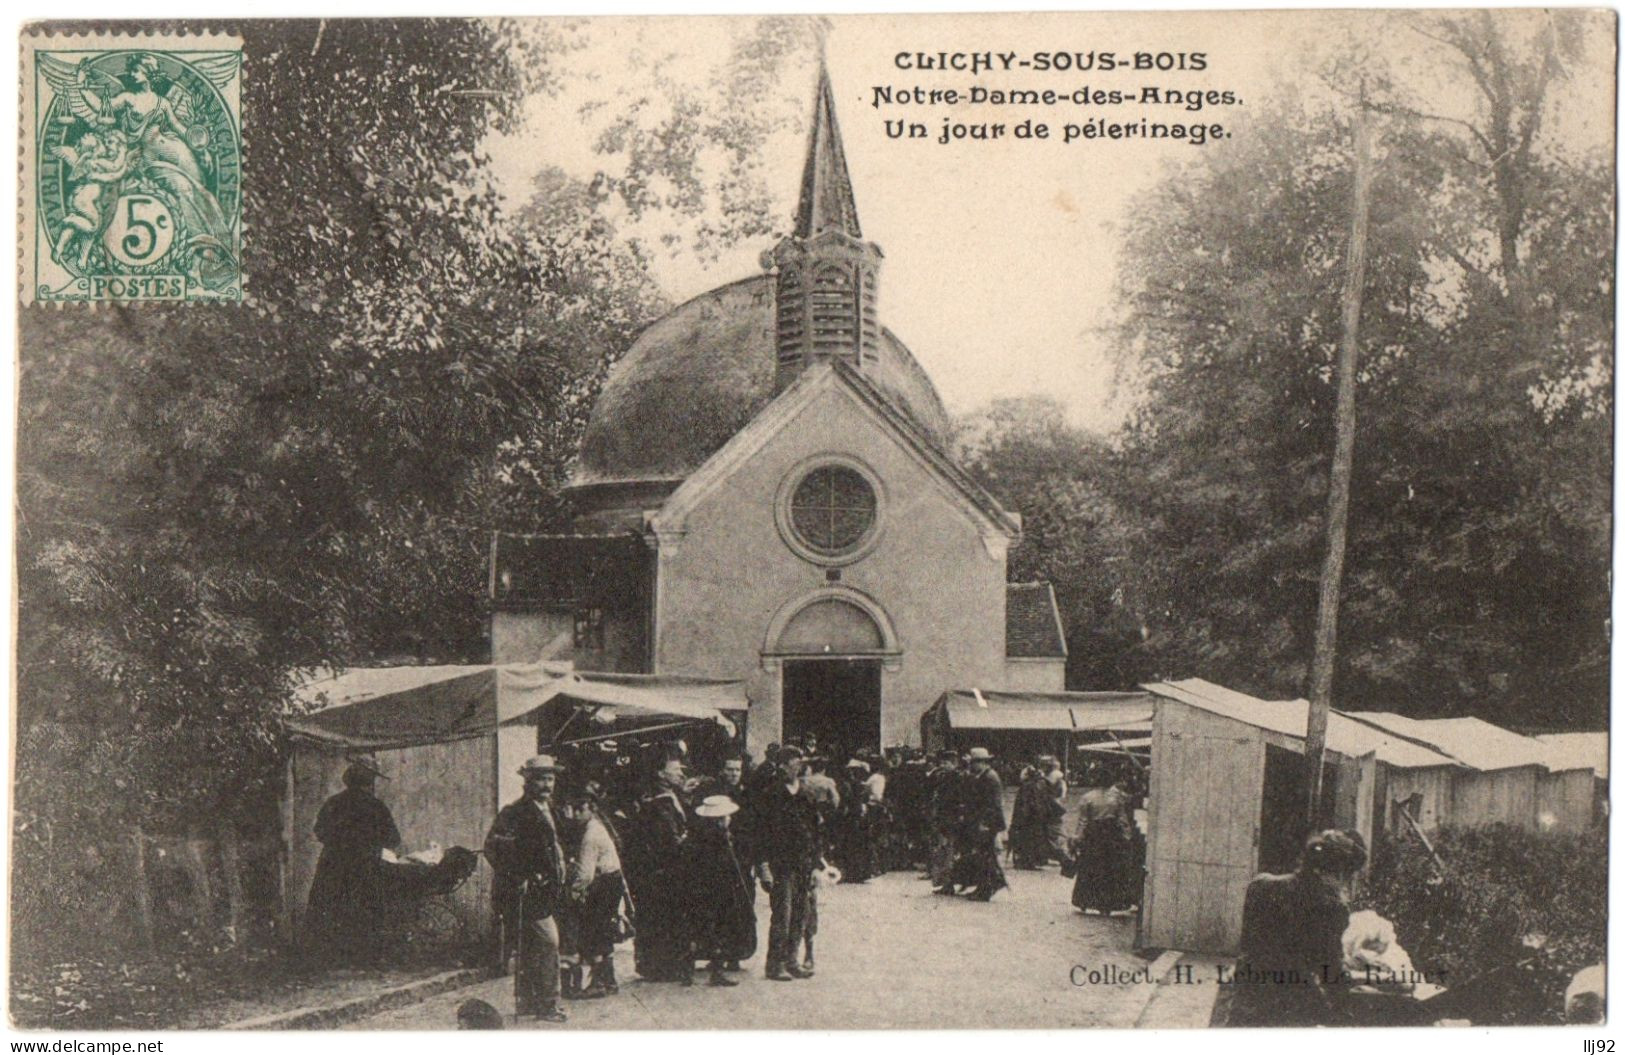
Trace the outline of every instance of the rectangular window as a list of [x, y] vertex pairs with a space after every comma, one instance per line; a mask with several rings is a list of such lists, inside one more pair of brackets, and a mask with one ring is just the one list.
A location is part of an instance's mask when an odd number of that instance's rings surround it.
[[602, 607], [579, 606], [575, 609], [574, 622], [574, 646], [575, 650], [597, 651], [601, 652], [604, 648], [604, 613]]

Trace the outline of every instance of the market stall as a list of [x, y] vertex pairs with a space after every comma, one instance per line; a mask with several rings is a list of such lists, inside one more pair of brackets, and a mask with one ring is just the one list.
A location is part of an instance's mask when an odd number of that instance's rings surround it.
[[[553, 664], [365, 667], [312, 679], [297, 690], [302, 710], [284, 720], [289, 742], [283, 814], [286, 853], [282, 878], [284, 926], [288, 937], [296, 936], [321, 847], [312, 833], [317, 811], [341, 786], [340, 777], [350, 758], [367, 753], [384, 775], [377, 794], [390, 808], [408, 851], [457, 846], [479, 849], [499, 806], [522, 791], [517, 771], [523, 760], [543, 748], [578, 748], [620, 735], [625, 743], [672, 734], [714, 731], [726, 743], [736, 736], [747, 705], [742, 683], [689, 678], [582, 673]], [[489, 927], [489, 876], [483, 863], [475, 877], [451, 894], [452, 906], [471, 937]]]

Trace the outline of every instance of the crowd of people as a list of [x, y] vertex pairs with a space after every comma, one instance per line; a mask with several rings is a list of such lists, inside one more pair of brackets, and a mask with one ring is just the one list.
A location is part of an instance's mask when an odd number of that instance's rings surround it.
[[[553, 1022], [566, 1021], [562, 1000], [609, 997], [619, 990], [615, 948], [631, 938], [635, 973], [646, 981], [734, 986], [742, 964], [759, 949], [758, 888], [767, 894], [766, 978], [788, 982], [815, 974], [819, 887], [834, 883], [862, 883], [890, 871], [918, 871], [936, 894], [986, 902], [1008, 885], [1001, 856], [1022, 870], [1057, 863], [1076, 878], [1072, 901], [1081, 909], [1111, 912], [1138, 901], [1139, 873], [1131, 789], [1127, 780], [1084, 792], [1077, 830], [1065, 835], [1067, 779], [1055, 757], [1043, 756], [1023, 769], [1007, 825], [1003, 781], [987, 748], [927, 753], [911, 748], [828, 754], [809, 737], [769, 748], [756, 765], [733, 745], [664, 741], [618, 747], [612, 738], [533, 757], [520, 769], [525, 793], [498, 813], [483, 847], [491, 868], [499, 963], [514, 972], [516, 1014]], [[345, 775], [350, 788], [330, 803], [318, 828], [327, 862], [312, 892], [312, 909], [338, 899], [355, 862], [400, 841], [381, 802], [371, 795], [376, 767], [357, 762]]]

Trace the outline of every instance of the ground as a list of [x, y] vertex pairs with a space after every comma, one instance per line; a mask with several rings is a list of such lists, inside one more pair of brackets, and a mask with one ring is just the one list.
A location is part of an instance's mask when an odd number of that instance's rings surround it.
[[[845, 884], [821, 891], [816, 978], [780, 983], [763, 978], [763, 949], [744, 966], [737, 989], [708, 988], [701, 973], [694, 988], [635, 980], [629, 947], [616, 955], [623, 986], [616, 998], [565, 1004], [571, 1021], [563, 1027], [523, 1022], [523, 1029], [684, 1029], [1005, 1028], [1133, 1027], [1143, 1019], [1154, 994], [1168, 990], [1169, 1000], [1158, 999], [1158, 1026], [1205, 1026], [1212, 998], [1171, 991], [1188, 987], [1126, 982], [1088, 984], [1087, 972], [1116, 965], [1123, 976], [1152, 963], [1134, 952], [1134, 918], [1084, 916], [1069, 906], [1070, 883], [1051, 868], [1040, 872], [1010, 871], [1012, 887], [987, 904], [932, 895], [930, 885], [912, 873], [891, 873], [864, 884]], [[512, 980], [503, 977], [353, 1023], [349, 1029], [454, 1029], [456, 1006], [475, 996], [512, 1016]], [[767, 910], [765, 894], [758, 897], [759, 930], [765, 939]]]
[[442, 974], [452, 965], [432, 963], [322, 972], [301, 970], [268, 952], [192, 959], [159, 959], [128, 963], [84, 960], [47, 965], [14, 965], [11, 980], [10, 1022], [19, 1029], [212, 1029], [246, 1019], [336, 1004]]

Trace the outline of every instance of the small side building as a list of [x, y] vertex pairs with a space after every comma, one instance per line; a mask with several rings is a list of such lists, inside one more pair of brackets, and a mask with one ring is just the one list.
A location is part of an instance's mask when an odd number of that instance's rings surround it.
[[[1148, 825], [1147, 875], [1142, 907], [1142, 945], [1229, 955], [1238, 951], [1245, 886], [1260, 872], [1285, 872], [1294, 867], [1308, 828], [1301, 804], [1307, 765], [1303, 752], [1308, 706], [1305, 700], [1265, 701], [1198, 679], [1146, 685], [1154, 704]], [[1357, 830], [1370, 842], [1383, 827], [1389, 787], [1443, 786], [1461, 766], [1454, 759], [1334, 712], [1329, 717], [1323, 775], [1324, 814], [1318, 825]]]
[[1068, 653], [1061, 616], [1052, 585], [1047, 581], [1006, 584], [1006, 649], [1004, 689], [1011, 692], [1061, 692], [1066, 689], [1065, 678]]
[[1583, 805], [1588, 811], [1586, 824], [1603, 828], [1607, 825], [1609, 735], [1606, 731], [1539, 735], [1535, 738], [1548, 748], [1547, 766], [1556, 777], [1561, 777], [1565, 790], [1566, 817], [1572, 823]]
[[1388, 712], [1350, 712], [1350, 717], [1452, 757], [1464, 767], [1438, 795], [1435, 823], [1474, 827], [1500, 822], [1529, 830], [1585, 831], [1592, 823], [1594, 788], [1590, 770], [1557, 754], [1536, 738], [1523, 736], [1477, 718], [1415, 719]]

